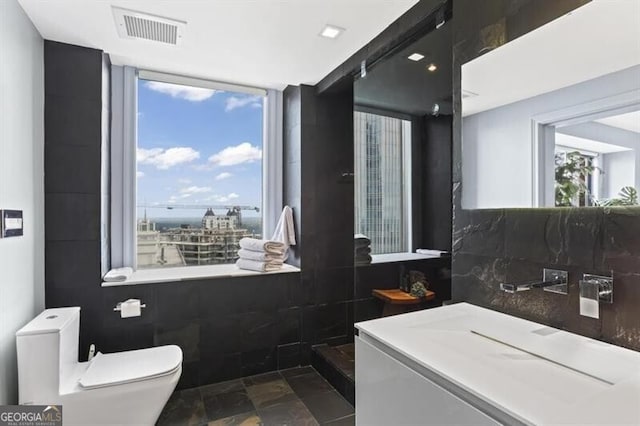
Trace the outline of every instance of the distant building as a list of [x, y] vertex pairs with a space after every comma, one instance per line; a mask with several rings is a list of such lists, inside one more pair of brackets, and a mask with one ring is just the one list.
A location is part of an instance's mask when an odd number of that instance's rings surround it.
[[246, 229], [242, 228], [242, 220], [239, 208], [233, 208], [224, 215], [216, 215], [212, 209], [207, 209], [202, 219], [200, 228], [189, 225], [183, 225], [160, 232], [156, 230], [155, 224], [146, 218], [138, 221], [138, 268], [154, 268], [166, 266], [226, 264], [235, 262], [238, 258], [239, 240], [245, 237], [261, 238], [260, 234], [253, 233]]
[[372, 254], [402, 252], [407, 251], [407, 230], [404, 194], [403, 148], [404, 142], [410, 135], [409, 121], [380, 115], [361, 112], [354, 112], [355, 193], [355, 232], [364, 234], [371, 239]]
[[241, 217], [239, 209], [231, 209], [224, 215], [216, 215], [212, 209], [208, 209], [202, 219], [202, 228], [195, 228], [187, 226], [173, 229], [161, 234], [162, 243], [174, 245], [179, 250], [187, 265], [229, 264], [238, 260], [239, 240], [245, 237], [261, 238], [260, 234], [255, 234], [241, 227]]
[[184, 259], [178, 249], [173, 245], [167, 245], [162, 243], [161, 238], [161, 233], [157, 231], [155, 223], [147, 219], [146, 212], [144, 218], [137, 223], [137, 264], [138, 268], [150, 268], [164, 266], [183, 266], [186, 264]]
[[238, 214], [230, 209], [226, 216], [215, 215], [212, 209], [208, 209], [205, 214], [202, 221], [202, 228], [209, 230], [220, 230], [236, 228], [240, 226]]

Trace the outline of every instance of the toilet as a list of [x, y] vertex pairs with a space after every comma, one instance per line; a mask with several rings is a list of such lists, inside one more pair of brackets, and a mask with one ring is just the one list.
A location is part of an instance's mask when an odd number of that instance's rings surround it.
[[172, 345], [107, 354], [98, 353], [90, 362], [78, 362], [80, 307], [68, 307], [64, 308], [47, 309], [22, 328], [16, 334], [19, 387], [19, 403], [30, 405], [62, 405], [63, 423], [69, 425], [117, 424], [154, 425], [163, 408], [176, 386], [182, 372], [182, 351], [178, 346]]

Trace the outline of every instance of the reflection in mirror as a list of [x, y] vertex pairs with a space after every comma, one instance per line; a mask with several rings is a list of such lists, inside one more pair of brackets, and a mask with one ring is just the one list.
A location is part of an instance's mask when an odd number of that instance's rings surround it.
[[638, 204], [636, 188], [640, 187], [640, 118], [640, 106], [634, 106], [631, 112], [617, 113], [567, 126], [559, 126], [555, 128], [554, 169], [554, 205], [560, 207], [634, 205]]
[[401, 44], [382, 59], [368, 66], [366, 76], [354, 81], [354, 194], [355, 266], [353, 315], [355, 323], [385, 315], [436, 306], [451, 298], [450, 265], [452, 206], [451, 184], [452, 124], [452, 24], [448, 22]]
[[[369, 246], [356, 252], [357, 264], [370, 263], [372, 255], [412, 252], [416, 248], [428, 247], [449, 250], [450, 235], [443, 237], [441, 242], [434, 242], [433, 234], [426, 238], [421, 227], [424, 223], [421, 217], [414, 217], [428, 189], [421, 178], [425, 155], [436, 149], [435, 142], [426, 140], [426, 131], [440, 125], [449, 128], [452, 111], [451, 78], [452, 73], [451, 46], [451, 24], [447, 24], [401, 48], [368, 69], [367, 76], [354, 81], [354, 169], [355, 233], [365, 236], [365, 240], [356, 241], [356, 246]], [[430, 178], [429, 183], [440, 186], [439, 191], [448, 198], [436, 201], [446, 207], [450, 207], [450, 176], [440, 176], [441, 182]], [[448, 152], [440, 158], [450, 158], [450, 146], [440, 145]], [[442, 166], [450, 175], [450, 164], [443, 162]], [[440, 227], [444, 236], [447, 228], [442, 222]], [[428, 206], [434, 210], [441, 207]]]
[[462, 204], [464, 208], [544, 207], [638, 205], [637, 191], [640, 187], [640, 27], [640, 2], [621, 0], [594, 0], [564, 16], [500, 47], [462, 66], [463, 149], [462, 158], [463, 188]]

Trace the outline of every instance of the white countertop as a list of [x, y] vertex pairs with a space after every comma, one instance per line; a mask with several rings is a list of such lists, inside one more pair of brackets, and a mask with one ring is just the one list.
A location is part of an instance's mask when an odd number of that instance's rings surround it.
[[543, 425], [552, 424], [607, 425], [627, 424], [640, 425], [640, 353], [515, 317], [465, 303], [460, 303], [443, 307], [369, 321], [356, 324], [361, 336], [369, 336], [490, 405], [527, 424]]

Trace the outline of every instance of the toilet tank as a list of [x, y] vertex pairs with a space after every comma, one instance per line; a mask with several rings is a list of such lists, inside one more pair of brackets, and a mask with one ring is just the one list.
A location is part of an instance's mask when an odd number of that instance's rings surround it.
[[80, 307], [46, 309], [22, 328], [16, 332], [19, 394], [19, 404], [34, 404], [51, 405], [60, 403], [60, 394], [59, 390], [61, 379], [72, 373], [78, 361], [78, 350], [80, 311]]

